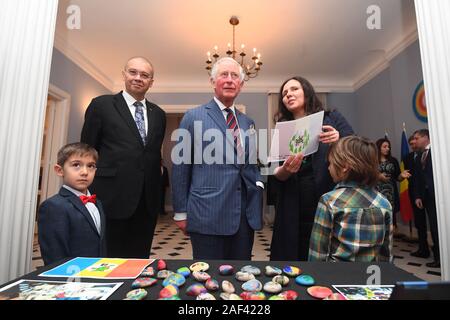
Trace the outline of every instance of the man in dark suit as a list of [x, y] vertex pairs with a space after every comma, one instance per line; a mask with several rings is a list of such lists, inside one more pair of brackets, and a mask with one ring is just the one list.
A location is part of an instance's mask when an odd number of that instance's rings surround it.
[[57, 163], [54, 168], [57, 175], [63, 178], [63, 185], [58, 193], [45, 201], [40, 205], [38, 215], [38, 237], [42, 255], [45, 265], [51, 264], [66, 258], [77, 257], [103, 257], [106, 251], [105, 244], [105, 218], [102, 206], [96, 195], [91, 194], [88, 189], [94, 178], [98, 156], [97, 151], [90, 146], [80, 143], [73, 143], [65, 146], [60, 149], [57, 156]]
[[415, 132], [414, 135], [416, 141], [417, 147], [421, 152], [416, 158], [415, 165], [415, 179], [414, 183], [415, 201], [416, 204], [419, 209], [425, 209], [427, 213], [430, 225], [430, 229], [433, 242], [433, 249], [434, 261], [426, 264], [428, 267], [439, 268], [440, 264], [439, 239], [438, 235], [437, 216], [435, 200], [434, 184], [432, 164], [431, 147], [428, 129], [422, 129]]
[[430, 254], [429, 249], [427, 238], [427, 229], [426, 214], [424, 209], [419, 209], [415, 203], [414, 186], [415, 174], [416, 176], [415, 167], [415, 162], [419, 153], [414, 135], [411, 135], [408, 140], [411, 151], [403, 160], [405, 168], [405, 170], [409, 170], [411, 176], [408, 180], [408, 191], [411, 204], [413, 209], [414, 219], [414, 223], [417, 230], [418, 236], [419, 247], [417, 251], [411, 253], [411, 256], [423, 258], [428, 258]]
[[169, 176], [167, 167], [164, 166], [163, 161], [162, 159], [161, 162], [161, 173], [162, 177], [161, 184], [161, 197], [160, 210], [160, 214], [165, 215], [168, 213], [165, 210], [165, 206], [166, 190], [169, 186], [170, 185], [169, 180]]
[[109, 257], [148, 258], [150, 251], [159, 208], [161, 172], [160, 173], [161, 148], [165, 131], [166, 121], [165, 113], [161, 108], [145, 99], [145, 94], [153, 83], [153, 66], [148, 60], [142, 57], [134, 57], [128, 61], [122, 73], [125, 86], [125, 90], [115, 95], [105, 95], [93, 99], [86, 111], [84, 124], [80, 140], [91, 145], [99, 152], [99, 159], [98, 167], [92, 188], [103, 201], [107, 220], [107, 248]]
[[[254, 230], [262, 229], [262, 194], [263, 186], [257, 164], [254, 121], [235, 108], [234, 101], [241, 89], [244, 79], [242, 67], [232, 58], [222, 58], [217, 61], [212, 69], [210, 80], [215, 92], [214, 98], [208, 103], [186, 112], [180, 125], [180, 133], [188, 133], [188, 138], [184, 139], [173, 149], [172, 190], [176, 224], [183, 230], [190, 233], [194, 259], [237, 260], [250, 260], [254, 237]], [[173, 157], [179, 145], [183, 146], [183, 156], [188, 155], [185, 161], [179, 161]]]

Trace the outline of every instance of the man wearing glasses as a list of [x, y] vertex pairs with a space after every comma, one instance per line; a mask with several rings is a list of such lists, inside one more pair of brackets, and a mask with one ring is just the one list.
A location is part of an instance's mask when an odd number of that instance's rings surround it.
[[149, 258], [152, 240], [157, 218], [160, 198], [160, 175], [161, 148], [164, 136], [166, 124], [165, 112], [156, 105], [146, 100], [145, 95], [153, 83], [154, 70], [152, 64], [146, 59], [142, 57], [134, 57], [128, 60], [122, 73], [125, 86], [125, 90], [115, 95], [105, 95], [93, 99], [86, 111], [84, 124], [81, 135], [81, 141], [94, 147], [99, 152], [99, 161], [92, 189], [102, 201], [107, 219], [106, 241], [108, 257], [127, 258]]

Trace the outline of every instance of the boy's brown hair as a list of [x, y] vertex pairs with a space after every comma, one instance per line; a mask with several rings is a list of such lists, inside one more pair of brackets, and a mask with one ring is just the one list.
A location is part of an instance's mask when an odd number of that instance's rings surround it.
[[[349, 136], [341, 139], [330, 147], [328, 154], [328, 160], [330, 163], [342, 177], [342, 181], [352, 181], [371, 186], [375, 186], [379, 179], [378, 154], [376, 144], [369, 140], [369, 139], [357, 136]], [[348, 170], [344, 173], [344, 169]]]
[[95, 162], [97, 162], [98, 158], [98, 153], [94, 148], [87, 144], [78, 142], [74, 143], [68, 144], [64, 146], [58, 151], [57, 158], [57, 164], [62, 167], [63, 167], [65, 162], [73, 155], [86, 156], [86, 155], [91, 156], [94, 158]]

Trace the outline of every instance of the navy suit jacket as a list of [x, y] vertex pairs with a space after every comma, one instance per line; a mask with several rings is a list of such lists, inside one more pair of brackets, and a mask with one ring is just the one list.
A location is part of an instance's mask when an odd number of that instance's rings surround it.
[[[245, 141], [245, 164], [227, 161], [226, 156], [234, 153], [234, 142], [226, 137], [227, 124], [221, 110], [213, 99], [209, 103], [188, 111], [181, 122], [180, 127], [189, 136], [176, 146], [172, 151], [177, 156], [178, 146], [191, 146], [190, 154], [185, 158], [191, 162], [178, 164], [174, 162], [172, 170], [172, 189], [174, 212], [187, 212], [187, 231], [210, 235], [232, 235], [237, 232], [241, 221], [242, 189], [242, 181], [247, 189], [245, 213], [251, 229], [258, 230], [262, 228], [262, 189], [256, 185], [256, 181], [262, 181], [256, 162], [256, 147], [254, 121], [236, 109], [236, 114], [241, 134]], [[201, 154], [212, 154], [217, 161], [208, 164], [204, 157], [196, 160], [194, 154], [196, 150]], [[214, 138], [201, 139], [209, 129], [215, 129], [218, 136]], [[246, 139], [244, 132], [250, 133]], [[194, 140], [194, 130], [196, 135]]]
[[430, 196], [434, 198], [435, 194], [434, 189], [434, 184], [432, 164], [432, 158], [431, 154], [433, 150], [430, 148], [425, 162], [425, 166], [423, 169], [421, 161], [422, 153], [419, 153], [416, 158], [415, 165], [415, 172], [414, 187], [415, 199], [421, 198], [420, 199], [424, 200], [426, 196], [426, 192], [428, 191]]
[[106, 255], [105, 242], [105, 218], [102, 206], [98, 199], [96, 205], [99, 211], [101, 220], [101, 234], [99, 234], [90, 213], [80, 199], [73, 193], [65, 188], [61, 188], [58, 194], [44, 201], [39, 208], [38, 217], [38, 238], [42, 255], [45, 265], [51, 264], [65, 258], [74, 257], [102, 257]]

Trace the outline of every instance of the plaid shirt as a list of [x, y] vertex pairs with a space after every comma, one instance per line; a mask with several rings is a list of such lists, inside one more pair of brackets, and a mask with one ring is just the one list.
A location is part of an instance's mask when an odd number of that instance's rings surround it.
[[316, 211], [315, 220], [311, 236], [309, 254], [309, 260], [336, 261], [359, 261], [363, 262], [380, 261], [392, 261], [392, 240], [393, 235], [392, 216], [392, 207], [387, 199], [373, 188], [352, 182], [341, 182], [331, 191], [323, 195], [320, 200]]

